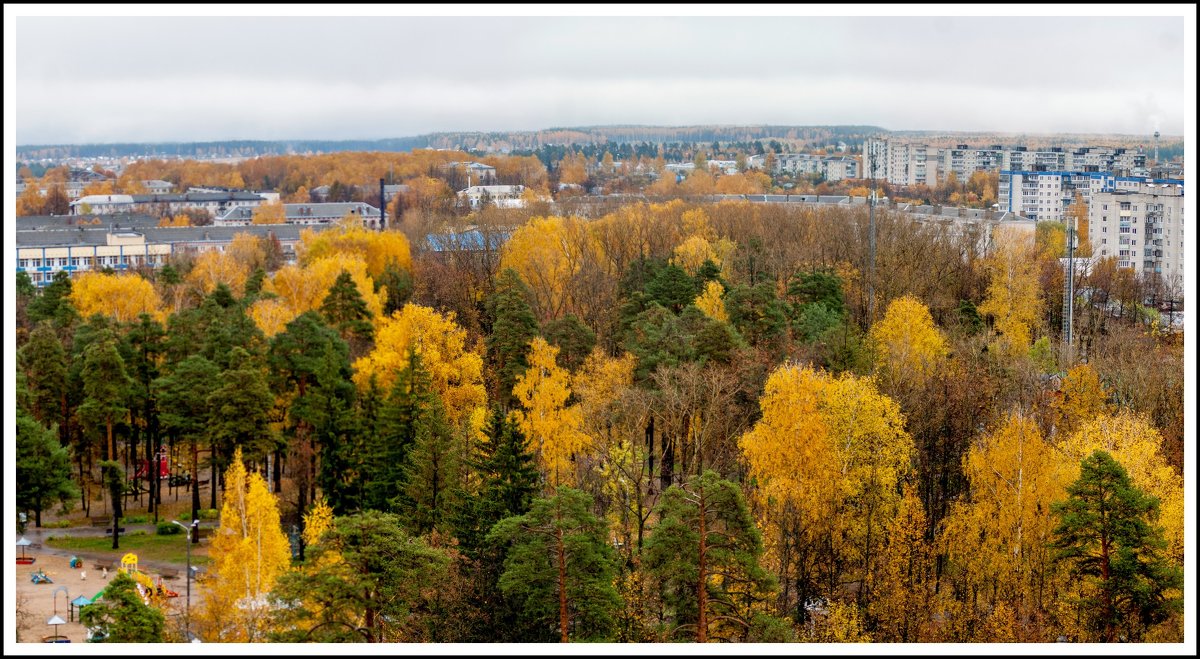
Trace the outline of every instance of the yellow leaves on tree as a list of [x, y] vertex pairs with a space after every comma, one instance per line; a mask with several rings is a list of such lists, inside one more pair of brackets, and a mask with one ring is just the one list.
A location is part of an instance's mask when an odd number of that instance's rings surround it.
[[1033, 330], [1037, 325], [1041, 316], [1042, 302], [1039, 293], [1038, 268], [1033, 237], [1022, 229], [1010, 227], [997, 227], [993, 235], [993, 252], [987, 259], [987, 267], [990, 273], [990, 282], [985, 300], [978, 308], [979, 313], [994, 317], [994, 330], [1000, 334], [999, 349], [1008, 357], [1028, 354]]
[[740, 174], [724, 175], [717, 179], [715, 189], [718, 194], [760, 194], [764, 192], [761, 179], [757, 176], [752, 174]]
[[925, 539], [926, 521], [923, 505], [912, 487], [906, 486], [898, 514], [888, 523], [879, 567], [873, 580], [871, 601], [869, 609], [876, 622], [874, 638], [877, 642], [920, 642], [928, 640], [926, 629], [929, 623], [933, 586], [934, 552]]
[[635, 356], [627, 352], [617, 358], [609, 357], [601, 348], [595, 347], [571, 379], [573, 389], [583, 413], [585, 425], [590, 432], [599, 433], [606, 424], [612, 421], [611, 407], [624, 390], [632, 386], [636, 360]]
[[681, 267], [690, 275], [694, 276], [705, 262], [710, 260], [720, 267], [720, 260], [709, 241], [698, 235], [693, 235], [675, 247], [672, 263]]
[[276, 201], [261, 204], [255, 208], [252, 213], [251, 222], [256, 225], [269, 224], [282, 224], [286, 223], [286, 214], [282, 202]]
[[997, 428], [984, 436], [970, 448], [963, 461], [963, 471], [970, 484], [970, 499], [955, 503], [946, 522], [945, 536], [952, 560], [963, 568], [968, 580], [986, 594], [988, 604], [1007, 601], [1015, 605], [1033, 606], [1039, 580], [1044, 579], [1052, 564], [1047, 545], [1056, 522], [1049, 513], [1051, 504], [1066, 498], [1066, 488], [1072, 479], [1070, 466], [1062, 452], [1043, 439], [1037, 424], [1032, 418], [1014, 412]]
[[1156, 523], [1164, 528], [1168, 556], [1181, 565], [1184, 555], [1184, 494], [1182, 477], [1167, 462], [1161, 450], [1162, 437], [1147, 419], [1131, 411], [1122, 410], [1114, 415], [1104, 415], [1082, 422], [1075, 433], [1066, 438], [1060, 445], [1070, 464], [1070, 481], [1077, 479], [1080, 471], [1080, 462], [1096, 450], [1105, 450], [1126, 469], [1133, 484], [1144, 492], [1159, 499], [1159, 517]]
[[500, 269], [514, 268], [532, 292], [535, 312], [543, 319], [557, 318], [563, 314], [568, 304], [568, 284], [582, 266], [584, 246], [583, 241], [588, 240], [586, 229], [578, 218], [546, 217], [535, 217], [514, 232], [502, 249]]
[[690, 195], [710, 195], [715, 193], [715, 178], [705, 169], [697, 167], [688, 176], [679, 186], [683, 194]]
[[71, 301], [84, 319], [98, 312], [109, 316], [120, 322], [134, 321], [142, 313], [147, 313], [159, 320], [163, 320], [162, 301], [151, 283], [137, 274], [107, 274], [100, 272], [85, 272], [72, 280]]
[[922, 381], [935, 372], [948, 354], [948, 347], [945, 339], [934, 323], [929, 310], [921, 301], [909, 294], [891, 301], [883, 318], [872, 326], [869, 334], [876, 350], [876, 365], [879, 370], [894, 378], [905, 381]]
[[202, 253], [196, 258], [192, 269], [186, 277], [189, 285], [203, 295], [209, 295], [219, 284], [223, 283], [228, 286], [235, 297], [242, 297], [244, 290], [244, 285], [250, 274], [250, 268], [230, 254], [213, 249]]
[[759, 479], [760, 493], [775, 513], [797, 515], [805, 534], [840, 538], [833, 550], [851, 567], [866, 568], [879, 537], [878, 529], [894, 515], [899, 501], [898, 483], [910, 470], [914, 443], [904, 428], [904, 419], [897, 404], [878, 391], [873, 380], [848, 374], [835, 378], [824, 372], [785, 363], [769, 376], [760, 403], [763, 418], [738, 441], [753, 477]]
[[767, 502], [773, 500], [780, 505], [789, 505], [808, 519], [810, 528], [817, 519], [832, 516], [831, 486], [839, 480], [839, 463], [835, 446], [821, 411], [823, 392], [829, 378], [809, 368], [786, 364], [776, 369], [767, 379], [763, 395], [759, 402], [763, 417], [738, 442], [749, 467], [750, 475], [759, 481], [759, 492]]
[[383, 391], [390, 391], [396, 377], [408, 362], [408, 350], [412, 346], [421, 356], [434, 388], [445, 404], [448, 421], [456, 428], [472, 418], [472, 411], [487, 404], [482, 378], [482, 356], [466, 345], [467, 333], [455, 323], [453, 312], [442, 315], [433, 309], [409, 303], [377, 324], [375, 347], [372, 352], [355, 362], [353, 379], [360, 389], [366, 389], [373, 375]]
[[174, 216], [165, 216], [160, 219], [157, 226], [162, 227], [186, 227], [191, 226], [191, 218], [188, 216], [183, 214], [179, 214]]
[[728, 314], [723, 300], [724, 288], [717, 280], [711, 280], [706, 283], [704, 290], [695, 300], [694, 305], [708, 317], [724, 322], [728, 322]]
[[1058, 395], [1053, 405], [1056, 415], [1055, 427], [1058, 433], [1063, 436], [1071, 435], [1082, 423], [1105, 414], [1108, 410], [1107, 397], [1098, 375], [1091, 365], [1085, 363], [1072, 368], [1064, 378]]
[[560, 183], [569, 184], [581, 184], [585, 182], [587, 178], [587, 162], [586, 157], [581, 153], [573, 152], [568, 154], [560, 161], [559, 168], [559, 179]]
[[551, 486], [574, 485], [573, 457], [588, 448], [592, 440], [582, 430], [582, 409], [577, 405], [567, 406], [566, 402], [571, 394], [569, 373], [555, 364], [559, 348], [549, 344], [540, 336], [532, 341], [528, 360], [530, 365], [524, 374], [518, 377], [513, 393], [523, 409], [513, 412], [517, 423], [538, 456], [542, 470]]
[[307, 311], [319, 309], [339, 275], [344, 271], [348, 272], [372, 316], [378, 322], [382, 315], [386, 291], [375, 292], [373, 280], [367, 273], [367, 264], [361, 256], [337, 252], [309, 263], [306, 267], [287, 265], [280, 269], [264, 283], [263, 290], [279, 297], [256, 300], [248, 312], [266, 336], [270, 337], [283, 330], [287, 323]]
[[374, 278], [381, 276], [390, 264], [411, 273], [412, 263], [409, 243], [403, 233], [398, 231], [374, 231], [359, 227], [338, 227], [319, 232], [308, 229], [302, 230], [297, 252], [299, 262], [303, 265], [337, 254], [360, 257], [365, 261], [367, 274]]
[[246, 472], [239, 448], [225, 475], [224, 504], [221, 512], [220, 525], [213, 539], [210, 554], [213, 562], [211, 572], [213, 577], [202, 615], [209, 640], [224, 642], [250, 642], [263, 640], [270, 611], [267, 596], [274, 586], [276, 580], [290, 566], [290, 549], [288, 541], [281, 528], [277, 501], [258, 472]]
[[317, 499], [308, 512], [304, 513], [304, 530], [302, 536], [305, 545], [315, 545], [320, 541], [321, 537], [328, 529], [332, 528], [334, 517], [332, 509], [328, 504], [323, 496]]
[[226, 252], [236, 260], [245, 265], [252, 271], [257, 268], [266, 266], [267, 250], [264, 244], [264, 239], [249, 233], [236, 233], [231, 241], [230, 245], [226, 248]]

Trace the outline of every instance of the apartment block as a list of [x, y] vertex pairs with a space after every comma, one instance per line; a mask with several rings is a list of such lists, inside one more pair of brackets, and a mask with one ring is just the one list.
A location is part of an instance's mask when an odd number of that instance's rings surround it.
[[1133, 185], [1127, 181], [1127, 186], [1102, 191], [1093, 195], [1089, 210], [1088, 236], [1095, 254], [1100, 257], [1117, 257], [1119, 267], [1129, 268], [1140, 274], [1158, 273], [1165, 283], [1183, 293], [1185, 240], [1184, 191], [1182, 181], [1160, 182], [1142, 182]]

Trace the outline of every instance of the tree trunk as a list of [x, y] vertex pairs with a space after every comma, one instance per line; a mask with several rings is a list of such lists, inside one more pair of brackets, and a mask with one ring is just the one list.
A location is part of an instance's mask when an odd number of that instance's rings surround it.
[[[196, 442], [193, 438], [191, 441], [191, 481], [192, 516], [190, 521], [199, 519], [200, 499], [198, 487], [198, 450]], [[199, 534], [194, 532], [192, 535], [192, 544], [199, 544]]]
[[698, 599], [697, 642], [702, 643], [707, 643], [707, 595], [706, 552], [707, 548], [706, 537], [706, 516], [704, 491], [702, 486], [699, 493], [700, 498], [698, 510], [699, 514], [699, 539], [697, 591]]
[[114, 460], [113, 424], [110, 418], [106, 423], [107, 445], [107, 449], [106, 460]]
[[561, 643], [569, 643], [568, 627], [569, 621], [567, 597], [565, 547], [561, 526], [556, 532], [558, 567], [558, 582], [559, 598]]
[[273, 477], [273, 492], [277, 494], [281, 492], [282, 468], [282, 449], [276, 449], [272, 463]]
[[35, 528], [41, 528], [41, 512], [42, 514], [41, 506], [34, 510], [35, 522]]

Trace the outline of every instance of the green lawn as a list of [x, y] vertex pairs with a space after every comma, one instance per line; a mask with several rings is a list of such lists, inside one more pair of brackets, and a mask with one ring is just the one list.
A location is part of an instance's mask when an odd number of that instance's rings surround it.
[[[45, 541], [48, 546], [67, 550], [93, 552], [111, 554], [117, 560], [126, 553], [133, 552], [141, 559], [162, 561], [185, 564], [187, 556], [186, 539], [182, 534], [163, 536], [136, 532], [132, 534], [122, 534], [119, 539], [120, 550], [111, 550], [112, 541], [110, 537], [54, 537]], [[193, 545], [191, 555], [192, 565], [206, 565], [210, 562], [207, 553], [207, 545], [202, 548]]]

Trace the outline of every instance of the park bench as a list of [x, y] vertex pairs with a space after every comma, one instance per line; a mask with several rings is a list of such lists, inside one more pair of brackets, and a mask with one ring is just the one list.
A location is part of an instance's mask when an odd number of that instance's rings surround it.
[[[105, 533], [106, 535], [110, 535], [112, 534], [112, 530], [111, 526], [105, 529]], [[118, 529], [119, 533], [124, 533], [126, 532], [126, 528], [124, 527], [119, 527]]]
[[179, 570], [174, 568], [165, 568], [160, 571], [160, 575], [163, 579], [168, 580], [173, 580], [179, 578]]
[[111, 571], [114, 567], [114, 561], [110, 559], [108, 560], [97, 560], [94, 565], [93, 569], [98, 570], [104, 570], [106, 569]]
[[112, 519], [109, 515], [109, 517], [99, 517], [90, 519], [90, 526], [95, 527], [104, 527], [106, 526], [111, 527], [112, 523]]

